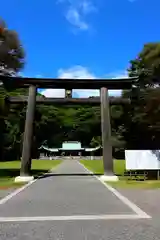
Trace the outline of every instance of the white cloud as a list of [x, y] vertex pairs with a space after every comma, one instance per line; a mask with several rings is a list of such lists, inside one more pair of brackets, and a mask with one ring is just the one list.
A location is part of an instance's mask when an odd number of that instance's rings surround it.
[[[58, 78], [65, 78], [84, 79], [95, 79], [98, 77], [87, 68], [82, 66], [77, 65], [79, 66], [75, 66], [68, 69], [60, 69], [58, 72]], [[65, 97], [65, 90], [63, 89], [47, 89], [40, 92], [45, 96], [48, 97], [62, 98]], [[99, 90], [73, 90], [73, 96], [77, 96], [81, 98], [86, 98], [92, 96], [99, 96]], [[125, 72], [117, 72], [108, 74], [104, 77], [102, 78], [118, 78], [118, 77], [122, 78], [127, 77], [127, 73]], [[121, 94], [121, 90], [111, 90], [110, 92], [109, 90], [109, 95], [114, 96], [120, 96]]]
[[66, 18], [70, 23], [76, 27], [77, 27], [82, 30], [86, 30], [90, 27], [89, 26], [86, 22], [81, 19], [81, 15], [80, 14], [77, 10], [78, 9], [71, 8], [67, 11], [66, 16]]
[[93, 2], [92, 2], [88, 0], [82, 0], [80, 3], [80, 7], [82, 8], [82, 11], [85, 15], [86, 14], [92, 13], [97, 11], [97, 9], [94, 5]]
[[45, 89], [41, 91], [41, 94], [45, 96], [45, 97], [52, 98], [64, 98], [65, 96], [65, 90], [63, 89]]
[[90, 26], [86, 19], [87, 15], [88, 15], [96, 11], [97, 10], [93, 2], [94, 0], [60, 0], [57, 2], [65, 5], [65, 12], [64, 14], [67, 21], [73, 26], [77, 29], [82, 30], [84, 31], [89, 29]]
[[58, 77], [61, 78], [78, 78], [76, 79], [80, 78], [84, 79], [87, 78], [92, 79], [97, 77], [92, 73], [85, 67], [78, 65], [73, 67], [72, 67], [68, 69], [60, 69], [58, 72]]
[[127, 78], [128, 78], [128, 72], [126, 71], [114, 71], [116, 72], [112, 72], [105, 75], [106, 78], [112, 78], [116, 79], [117, 78], [124, 78], [122, 79]]

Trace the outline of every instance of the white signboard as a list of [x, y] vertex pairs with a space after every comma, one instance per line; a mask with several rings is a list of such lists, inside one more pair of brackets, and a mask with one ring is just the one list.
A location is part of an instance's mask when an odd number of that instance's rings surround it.
[[160, 150], [125, 150], [126, 169], [127, 170], [159, 170], [160, 168]]

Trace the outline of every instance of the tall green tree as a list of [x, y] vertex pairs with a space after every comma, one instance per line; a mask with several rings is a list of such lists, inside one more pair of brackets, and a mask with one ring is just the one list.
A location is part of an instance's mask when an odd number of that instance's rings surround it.
[[[23, 47], [19, 39], [19, 37], [16, 31], [8, 29], [6, 24], [1, 18], [0, 20], [0, 76], [1, 74], [10, 75], [14, 75], [20, 71], [24, 66], [25, 60], [25, 55]], [[12, 125], [9, 116], [4, 110], [6, 106], [5, 107], [5, 102], [4, 100], [7, 94], [8, 94], [1, 84], [0, 89], [0, 137], [1, 141], [0, 148], [0, 159], [3, 159], [4, 155], [5, 155], [3, 150], [4, 150], [7, 143], [9, 143], [10, 148], [8, 149], [12, 149], [16, 142], [16, 134], [14, 134], [14, 139], [10, 140], [13, 134], [13, 128], [17, 133], [18, 129], [18, 125]], [[19, 92], [25, 92], [22, 90], [18, 91], [17, 90], [17, 94], [18, 96]], [[14, 92], [15, 95], [16, 91], [12, 91]], [[10, 142], [12, 143], [10, 146]]]
[[160, 97], [160, 76], [160, 43], [149, 43], [145, 44], [141, 52], [137, 56], [134, 60], [130, 61], [130, 66], [128, 70], [129, 72], [129, 76], [138, 76], [139, 80], [136, 85], [131, 91], [125, 92], [123, 94], [124, 97], [130, 96], [134, 101], [130, 107], [127, 106], [123, 107], [123, 112], [124, 126], [122, 125], [121, 129], [121, 133], [126, 141], [129, 148], [139, 148], [143, 149], [150, 148], [159, 148], [160, 146], [159, 142], [160, 134], [159, 125], [160, 127], [160, 109], [159, 105]]
[[20, 71], [24, 66], [25, 60], [25, 56], [24, 49], [21, 43], [18, 35], [16, 31], [8, 29], [6, 24], [1, 18], [0, 20], [0, 70], [3, 72], [10, 74], [14, 74]]
[[144, 45], [142, 50], [141, 51], [137, 56], [135, 59], [130, 61], [130, 65], [128, 70], [129, 76], [139, 76], [139, 79], [138, 86], [142, 88], [151, 87], [155, 86], [156, 85], [160, 85], [160, 42], [156, 42], [152, 43], [148, 43]]

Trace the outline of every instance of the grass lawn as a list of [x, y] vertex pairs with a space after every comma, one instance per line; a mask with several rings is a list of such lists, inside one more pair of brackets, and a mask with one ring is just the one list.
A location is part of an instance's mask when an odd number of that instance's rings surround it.
[[[141, 181], [129, 180], [125, 177], [123, 176], [124, 172], [125, 172], [125, 160], [114, 160], [114, 173], [117, 175], [122, 175], [118, 178], [121, 179], [117, 182], [107, 182], [107, 183], [116, 188], [136, 188], [147, 189], [160, 188], [160, 180], [151, 180]], [[95, 174], [102, 174], [104, 173], [103, 166], [103, 161], [99, 160], [81, 160], [81, 163], [87, 168]]]
[[[20, 167], [21, 165], [20, 161], [9, 161], [7, 162], [0, 162], [0, 189], [4, 189], [12, 187], [18, 187], [24, 184], [18, 183], [14, 183], [14, 178], [19, 175], [20, 171]], [[52, 168], [56, 167], [57, 165], [61, 163], [61, 160], [32, 160], [32, 168], [31, 173], [36, 177], [48, 171]]]
[[141, 181], [129, 180], [125, 180], [125, 179], [120, 177], [120, 180], [117, 182], [106, 182], [109, 184], [113, 187], [116, 188], [124, 188], [141, 189], [153, 189], [160, 188], [160, 180], [151, 180]]
[[[99, 160], [81, 160], [81, 163], [85, 165], [86, 169], [87, 168], [95, 174], [103, 174], [104, 172], [103, 165], [103, 161]], [[123, 175], [123, 174], [125, 170], [125, 160], [114, 160], [114, 171], [116, 175]]]

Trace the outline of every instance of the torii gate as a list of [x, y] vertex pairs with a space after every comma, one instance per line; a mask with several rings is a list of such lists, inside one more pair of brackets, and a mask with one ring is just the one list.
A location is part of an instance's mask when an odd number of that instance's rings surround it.
[[[110, 117], [109, 104], [108, 89], [130, 89], [138, 79], [137, 77], [128, 78], [112, 79], [55, 79], [33, 78], [12, 77], [8, 76], [0, 76], [0, 80], [3, 82], [5, 89], [22, 88], [29, 88], [29, 92], [28, 99], [24, 97], [9, 97], [8, 100], [9, 103], [20, 103], [27, 102], [26, 118], [23, 145], [21, 165], [20, 175], [15, 178], [15, 182], [27, 182], [32, 181], [35, 177], [30, 176], [31, 162], [31, 150], [33, 130], [34, 115], [36, 103], [57, 104], [90, 104], [92, 105], [101, 104], [101, 126], [102, 138], [103, 156], [104, 174], [101, 178], [106, 181], [118, 181], [118, 177], [114, 175], [113, 170], [112, 148], [111, 139], [111, 130]], [[100, 89], [100, 99], [96, 98], [78, 99], [67, 98], [59, 99], [54, 98], [50, 99], [43, 99], [38, 97], [36, 98], [37, 88], [67, 89], [66, 90], [67, 93], [69, 90], [69, 96], [73, 89]], [[111, 101], [111, 104], [126, 104], [130, 103], [130, 99], [117, 98], [117, 99]]]

